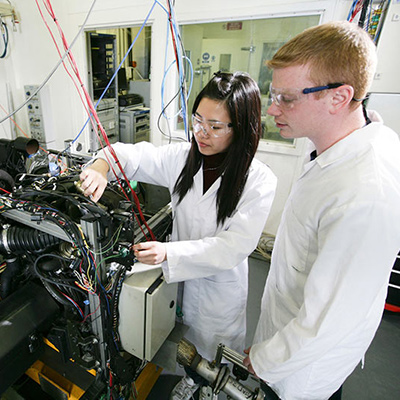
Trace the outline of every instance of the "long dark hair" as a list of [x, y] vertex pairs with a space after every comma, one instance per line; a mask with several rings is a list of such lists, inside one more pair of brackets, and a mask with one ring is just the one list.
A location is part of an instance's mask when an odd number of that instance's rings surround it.
[[[249, 168], [258, 146], [262, 131], [261, 124], [261, 106], [260, 93], [257, 83], [247, 74], [242, 72], [228, 73], [217, 72], [214, 76], [196, 97], [191, 113], [195, 113], [201, 100], [205, 98], [224, 103], [231, 119], [233, 134], [233, 139], [222, 166], [223, 173], [220, 187], [217, 193], [217, 223], [222, 224], [235, 210], [243, 191], [247, 179]], [[203, 156], [199, 150], [194, 137], [192, 137], [191, 146], [185, 165], [174, 187], [174, 194], [178, 195], [180, 202], [192, 186], [194, 176], [202, 166]]]

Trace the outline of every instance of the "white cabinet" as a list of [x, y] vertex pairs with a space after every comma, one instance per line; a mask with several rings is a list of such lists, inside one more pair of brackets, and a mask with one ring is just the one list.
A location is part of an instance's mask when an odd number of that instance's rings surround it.
[[120, 108], [119, 116], [120, 134], [120, 141], [126, 143], [136, 143], [142, 141], [150, 141], [150, 109], [142, 106], [132, 106], [128, 107]]

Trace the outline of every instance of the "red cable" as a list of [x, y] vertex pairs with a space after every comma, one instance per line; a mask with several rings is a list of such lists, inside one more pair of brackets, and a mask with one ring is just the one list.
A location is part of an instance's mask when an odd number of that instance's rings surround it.
[[[66, 65], [63, 61], [63, 65], [65, 70], [70, 77], [74, 84], [80, 97], [82, 103], [85, 109], [88, 114], [93, 127], [96, 129], [90, 113], [85, 103], [79, 90], [79, 88], [74, 78], [68, 70]], [[41, 16], [43, 21], [45, 24], [50, 34], [57, 51], [61, 59], [62, 55], [52, 32], [44, 17], [39, 4], [37, 0], [35, 0], [39, 10]]]
[[386, 303], [385, 306], [385, 310], [387, 310], [393, 312], [400, 312], [400, 307], [398, 306], [393, 305]]
[[5, 192], [5, 193], [10, 195], [11, 193], [4, 189], [0, 187], [0, 190], [4, 192]]
[[169, 24], [170, 26], [172, 39], [174, 52], [177, 66], [178, 72], [179, 74], [179, 69], [178, 56], [176, 43], [175, 34], [173, 27], [172, 20], [172, 15], [170, 3], [170, 0], [167, 1], [167, 2], [169, 14]]
[[[155, 237], [147, 223], [141, 209], [139, 200], [135, 192], [131, 186], [129, 180], [121, 166], [117, 156], [109, 141], [106, 133], [99, 119], [91, 98], [81, 79], [75, 60], [71, 51], [70, 51], [67, 56], [71, 66], [79, 82], [86, 99], [90, 113], [86, 110], [89, 114], [90, 119], [90, 114], [94, 117], [98, 129], [100, 129], [101, 135], [111, 154], [118, 166], [133, 196], [137, 208], [142, 221], [146, 227], [153, 241]], [[69, 46], [61, 27], [52, 8], [50, 0], [43, 0], [46, 9], [57, 26], [65, 51], [68, 51]], [[122, 186], [121, 183], [114, 170], [110, 161], [109, 164], [124, 194], [128, 201], [130, 200]], [[134, 211], [132, 210], [136, 218], [143, 233], [144, 233], [139, 220]], [[101, 147], [104, 151], [104, 147], [100, 137], [98, 136]], [[56, 43], [50, 29], [49, 30], [51, 35], [56, 45], [58, 51], [61, 56]], [[37, 0], [36, 1], [38, 7], [43, 19], [44, 19]], [[98, 132], [92, 120], [91, 121], [96, 133]], [[145, 235], [146, 239], [148, 240], [147, 236]]]
[[[118, 166], [133, 195], [134, 201], [138, 210], [138, 211], [143, 223], [146, 227], [151, 236], [152, 240], [155, 240], [155, 236], [148, 225], [141, 210], [140, 203], [135, 192], [134, 191], [131, 186], [129, 180], [121, 166], [117, 156], [109, 141], [105, 131], [98, 117], [91, 98], [84, 85], [80, 77], [78, 69], [71, 51], [68, 56], [72, 65], [74, 70], [83, 90], [91, 111], [94, 116], [102, 134], [103, 139], [109, 149], [110, 152]], [[56, 24], [58, 28], [64, 44], [64, 48], [66, 51], [69, 47], [62, 30], [55, 15], [53, 11], [49, 0], [42, 0], [48, 3], [48, 8], [51, 12], [50, 14]], [[124, 194], [129, 202], [129, 199], [122, 186], [118, 178], [117, 178], [120, 186]], [[100, 139], [99, 141], [103, 150], [104, 148]], [[114, 175], [116, 176], [114, 169], [113, 171]], [[140, 222], [138, 220], [139, 226], [141, 226]], [[145, 235], [145, 236], [147, 240], [147, 236]]]

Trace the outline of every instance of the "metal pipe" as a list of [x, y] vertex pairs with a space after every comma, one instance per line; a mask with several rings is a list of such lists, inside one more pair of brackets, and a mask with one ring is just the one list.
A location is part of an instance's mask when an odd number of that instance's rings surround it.
[[211, 363], [199, 355], [195, 346], [185, 338], [183, 338], [178, 345], [177, 360], [178, 363], [184, 366], [189, 367], [208, 381], [213, 388], [213, 392], [217, 394], [222, 390], [234, 400], [263, 400], [265, 395], [263, 391], [259, 388], [257, 388], [253, 391], [249, 388], [243, 385], [231, 376], [229, 368], [226, 366], [219, 366], [214, 363]]

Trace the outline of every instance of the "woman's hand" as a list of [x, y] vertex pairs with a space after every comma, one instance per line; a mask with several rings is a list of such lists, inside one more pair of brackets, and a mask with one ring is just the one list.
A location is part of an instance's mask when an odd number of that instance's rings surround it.
[[95, 203], [99, 200], [103, 193], [107, 185], [107, 173], [109, 169], [108, 163], [104, 160], [98, 158], [93, 164], [83, 170], [80, 175], [81, 185], [82, 190], [84, 195], [91, 198]]
[[156, 265], [161, 263], [167, 259], [166, 248], [165, 244], [160, 242], [154, 241], [148, 241], [150, 242], [145, 242], [133, 245], [134, 253], [138, 261], [143, 262], [141, 263], [152, 265]]

